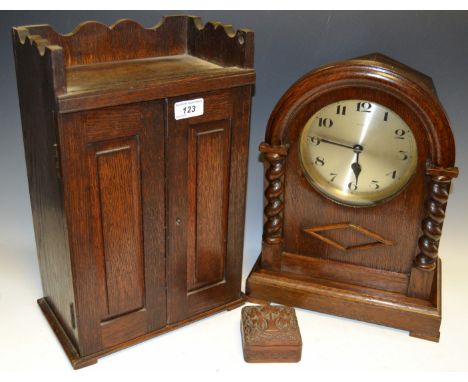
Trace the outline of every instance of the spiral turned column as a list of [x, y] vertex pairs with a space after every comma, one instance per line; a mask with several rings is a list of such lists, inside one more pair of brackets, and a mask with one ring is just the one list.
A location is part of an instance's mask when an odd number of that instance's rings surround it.
[[[428, 189], [428, 198], [426, 208], [426, 216], [422, 222], [422, 228], [423, 234], [418, 240], [419, 253], [415, 256], [408, 287], [408, 296], [428, 300], [434, 297], [437, 304], [439, 296], [438, 288], [434, 289], [434, 282], [438, 261], [438, 250], [445, 214], [445, 210], [449, 194], [451, 180], [458, 175], [458, 168], [437, 168], [431, 167], [426, 170], [426, 173], [430, 178]], [[437, 278], [437, 285], [440, 285], [441, 280]]]
[[267, 182], [267, 186], [265, 191], [266, 203], [264, 210], [265, 222], [263, 232], [263, 242], [273, 245], [282, 243], [283, 217], [282, 213], [284, 206], [283, 198], [284, 188], [284, 183], [283, 179], [284, 171], [284, 161], [287, 154], [287, 147], [283, 146], [271, 146], [263, 142], [260, 146], [260, 150], [264, 155], [264, 157], [268, 163], [268, 167], [265, 173], [265, 177]]
[[452, 179], [458, 175], [458, 170], [455, 168], [446, 169], [436, 168], [428, 169], [427, 173], [431, 176], [431, 181], [429, 187], [429, 198], [426, 209], [426, 217], [422, 223], [423, 236], [420, 237], [418, 244], [420, 252], [415, 258], [415, 266], [420, 269], [426, 271], [434, 271], [437, 264], [439, 240], [441, 236], [442, 228], [445, 217], [445, 211]]

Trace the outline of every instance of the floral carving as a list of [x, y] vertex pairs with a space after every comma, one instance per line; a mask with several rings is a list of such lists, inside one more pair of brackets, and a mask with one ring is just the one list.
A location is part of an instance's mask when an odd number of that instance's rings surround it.
[[284, 345], [296, 345], [301, 344], [301, 338], [295, 312], [293, 308], [280, 306], [249, 306], [242, 309], [242, 322], [244, 341], [250, 345], [271, 345], [273, 342]]

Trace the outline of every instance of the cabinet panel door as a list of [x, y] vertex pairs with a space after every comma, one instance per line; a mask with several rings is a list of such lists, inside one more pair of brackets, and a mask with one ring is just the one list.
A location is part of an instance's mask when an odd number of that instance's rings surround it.
[[162, 103], [143, 103], [63, 116], [62, 142], [63, 176], [71, 236], [75, 240], [71, 256], [76, 266], [76, 280], [78, 325], [81, 347], [80, 352], [85, 355], [139, 336], [164, 326], [166, 321], [165, 270], [164, 192], [164, 108]]
[[101, 318], [105, 320], [122, 314], [143, 308], [144, 294], [144, 267], [143, 250], [141, 241], [142, 235], [141, 217], [141, 197], [140, 170], [138, 154], [139, 143], [136, 135], [129, 138], [94, 143], [88, 146], [88, 162], [90, 176], [91, 208], [92, 217], [91, 221], [93, 233], [92, 238], [95, 252], [99, 286], [101, 298], [105, 303], [101, 305]]
[[[227, 91], [210, 93], [170, 100], [168, 108], [167, 163], [167, 225], [168, 323], [173, 323], [240, 298], [244, 216], [245, 176], [247, 160], [250, 101], [250, 88], [240, 88]], [[174, 102], [194, 98], [204, 98], [204, 115], [180, 120], [174, 120]]]

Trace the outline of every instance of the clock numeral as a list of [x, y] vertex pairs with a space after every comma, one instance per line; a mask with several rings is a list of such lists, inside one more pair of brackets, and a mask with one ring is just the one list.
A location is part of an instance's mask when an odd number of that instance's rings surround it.
[[360, 112], [366, 112], [370, 113], [371, 112], [372, 104], [368, 102], [358, 102], [357, 105], [357, 111]]
[[377, 180], [372, 180], [370, 186], [372, 188], [375, 190], [378, 190], [380, 188], [379, 181]]
[[331, 173], [329, 174], [331, 177], [329, 182], [334, 182], [338, 174], [336, 173]]
[[391, 176], [392, 179], [396, 179], [396, 175], [397, 171], [395, 169], [394, 171], [387, 173], [386, 176]]
[[395, 133], [395, 137], [393, 138], [398, 139], [405, 139], [405, 137], [406, 131], [402, 129], [398, 129], [393, 133]]
[[329, 128], [333, 126], [333, 121], [329, 118], [319, 118], [319, 127], [325, 127]]
[[407, 151], [400, 150], [399, 153], [401, 161], [402, 160], [407, 160], [409, 156]]
[[388, 122], [388, 114], [390, 113], [386, 112], [385, 112], [383, 120], [386, 122], [387, 120]]
[[346, 115], [346, 106], [337, 105], [337, 109], [336, 114], [341, 115]]
[[350, 182], [348, 185], [348, 189], [351, 191], [356, 191], [358, 188], [357, 184], [353, 182]]
[[320, 138], [319, 138], [316, 136], [309, 136], [307, 137], [309, 142], [317, 146], [320, 144]]
[[319, 156], [318, 155], [315, 159], [314, 164], [318, 166], [324, 166], [325, 162], [323, 157]]

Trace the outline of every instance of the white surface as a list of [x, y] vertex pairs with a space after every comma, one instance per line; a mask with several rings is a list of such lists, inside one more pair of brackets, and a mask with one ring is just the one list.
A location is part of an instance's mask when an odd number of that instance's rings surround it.
[[181, 101], [174, 104], [174, 116], [175, 120], [185, 119], [194, 117], [199, 116], [204, 114], [204, 98], [197, 98], [199, 99], [194, 99]]

